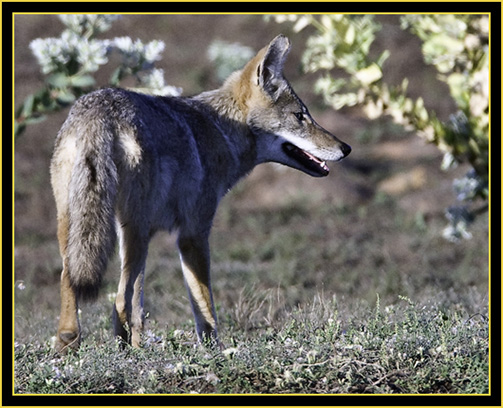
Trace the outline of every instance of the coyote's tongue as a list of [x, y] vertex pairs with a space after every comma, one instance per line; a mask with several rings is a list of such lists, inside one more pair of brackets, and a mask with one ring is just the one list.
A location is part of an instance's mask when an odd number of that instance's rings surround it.
[[299, 162], [308, 169], [317, 173], [321, 176], [325, 176], [329, 174], [329, 169], [325, 162], [306, 151], [301, 149], [293, 144], [287, 142], [283, 144], [284, 151], [290, 156]]
[[315, 162], [322, 168], [327, 171], [329, 171], [329, 169], [327, 165], [326, 166], [326, 162], [319, 159], [308, 152], [304, 150], [297, 148], [298, 149], [300, 154], [304, 154], [305, 155], [311, 160]]

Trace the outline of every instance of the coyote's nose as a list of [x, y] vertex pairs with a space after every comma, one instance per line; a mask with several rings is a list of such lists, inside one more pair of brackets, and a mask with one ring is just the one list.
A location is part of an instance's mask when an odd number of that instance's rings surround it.
[[350, 148], [352, 147], [345, 143], [342, 143], [341, 146], [341, 150], [344, 155], [343, 157], [345, 157], [349, 155], [352, 149]]

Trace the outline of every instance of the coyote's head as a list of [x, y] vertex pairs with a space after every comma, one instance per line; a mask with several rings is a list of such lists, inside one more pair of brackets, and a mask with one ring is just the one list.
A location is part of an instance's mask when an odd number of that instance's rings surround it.
[[283, 74], [283, 66], [290, 48], [290, 42], [285, 36], [279, 35], [266, 47], [259, 52], [245, 67], [241, 72], [239, 81], [236, 85], [241, 96], [241, 104], [246, 112], [246, 120], [249, 127], [256, 136], [257, 144], [258, 162], [274, 161], [295, 168], [313, 176], [319, 177], [328, 175], [329, 171], [325, 161], [339, 161], [351, 152], [351, 148], [315, 122], [305, 105], [295, 93]]

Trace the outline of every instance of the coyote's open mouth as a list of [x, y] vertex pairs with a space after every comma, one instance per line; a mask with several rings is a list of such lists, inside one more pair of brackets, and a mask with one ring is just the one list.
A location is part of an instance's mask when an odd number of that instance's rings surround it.
[[325, 162], [302, 149], [288, 142], [282, 144], [283, 151], [289, 156], [294, 159], [307, 169], [315, 173], [320, 176], [327, 176], [329, 173], [329, 169]]

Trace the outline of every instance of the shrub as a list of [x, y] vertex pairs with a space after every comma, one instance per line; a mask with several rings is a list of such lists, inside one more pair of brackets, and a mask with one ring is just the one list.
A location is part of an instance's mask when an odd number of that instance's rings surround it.
[[108, 84], [112, 86], [119, 86], [122, 80], [132, 75], [136, 80], [136, 90], [161, 95], [179, 95], [182, 90], [165, 84], [163, 70], [154, 68], [154, 63], [160, 59], [165, 46], [163, 42], [156, 40], [146, 43], [138, 39], [134, 41], [128, 37], [121, 37], [113, 39], [98, 39], [97, 35], [109, 30], [113, 22], [121, 17], [117, 15], [60, 15], [59, 17], [66, 27], [59, 38], [37, 38], [30, 43], [30, 47], [45, 77], [45, 84], [39, 91], [28, 96], [16, 111], [14, 132], [16, 139], [28, 125], [37, 123], [46, 119], [48, 114], [55, 112], [71, 104], [80, 96], [90, 91], [97, 86], [94, 73], [109, 62], [109, 57], [113, 52], [121, 56], [120, 64], [111, 75]]
[[[421, 96], [414, 100], [407, 95], [408, 81], [405, 77], [399, 86], [388, 85], [383, 79], [384, 64], [390, 53], [386, 49], [375, 58], [370, 58], [369, 51], [380, 26], [371, 15], [348, 15], [334, 14], [321, 16], [307, 15], [277, 15], [273, 17], [279, 23], [288, 22], [294, 23], [293, 30], [298, 32], [308, 26], [316, 28], [315, 34], [308, 37], [302, 63], [306, 72], [323, 72], [315, 85], [315, 90], [323, 96], [326, 103], [336, 109], [358, 105], [370, 119], [389, 116], [406, 130], [412, 130], [427, 141], [435, 144], [444, 154], [442, 167], [446, 169], [466, 161], [473, 167], [463, 179], [454, 181], [458, 199], [468, 204], [454, 206], [448, 209], [446, 214], [450, 224], [444, 231], [444, 236], [453, 241], [471, 236], [466, 228], [476, 215], [486, 210], [488, 198], [489, 136], [489, 20], [487, 15], [407, 15], [401, 17], [401, 27], [418, 36], [422, 42], [422, 52], [426, 63], [436, 66], [440, 80], [448, 84], [450, 93], [458, 108], [457, 113], [451, 115], [447, 122], [442, 122], [434, 111], [427, 109]], [[331, 71], [335, 68], [343, 69], [349, 75], [349, 79], [334, 78]], [[481, 207], [473, 209], [467, 205], [476, 199], [481, 199], [484, 203]]]

